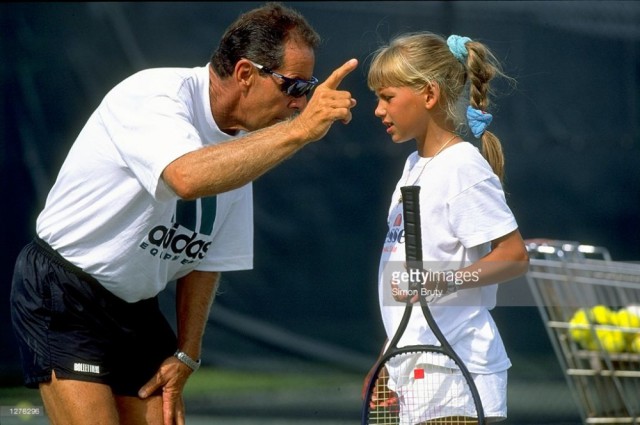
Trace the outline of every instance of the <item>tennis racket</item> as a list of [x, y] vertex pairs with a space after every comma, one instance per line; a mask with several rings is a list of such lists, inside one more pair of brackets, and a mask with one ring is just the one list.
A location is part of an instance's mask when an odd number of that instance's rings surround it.
[[[413, 304], [409, 296], [398, 328], [385, 351], [375, 365], [366, 387], [362, 412], [362, 424], [421, 424], [480, 424], [485, 425], [484, 412], [476, 386], [468, 370], [446, 339], [434, 320], [425, 298], [420, 296], [420, 304], [425, 320], [441, 345], [418, 345], [398, 347], [398, 343], [405, 331], [410, 319]], [[406, 261], [408, 269], [422, 268], [422, 247], [419, 196], [420, 186], [406, 186], [401, 188], [402, 196], [405, 237]], [[420, 282], [410, 282], [410, 289], [419, 291]]]

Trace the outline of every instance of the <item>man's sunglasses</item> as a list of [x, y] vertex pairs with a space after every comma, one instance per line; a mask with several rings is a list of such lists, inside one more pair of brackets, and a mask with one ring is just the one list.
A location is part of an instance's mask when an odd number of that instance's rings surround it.
[[290, 78], [275, 72], [268, 68], [254, 62], [250, 61], [255, 67], [261, 71], [274, 76], [282, 80], [282, 84], [280, 86], [282, 92], [289, 96], [297, 98], [307, 95], [318, 83], [318, 79], [312, 76], [311, 80], [306, 80], [294, 78]]

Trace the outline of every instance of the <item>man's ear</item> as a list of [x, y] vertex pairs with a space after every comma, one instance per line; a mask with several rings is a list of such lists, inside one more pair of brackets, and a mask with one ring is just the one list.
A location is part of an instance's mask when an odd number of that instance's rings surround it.
[[243, 89], [247, 88], [253, 84], [254, 78], [258, 71], [251, 62], [245, 59], [240, 59], [236, 64], [234, 70], [234, 78], [239, 87]]

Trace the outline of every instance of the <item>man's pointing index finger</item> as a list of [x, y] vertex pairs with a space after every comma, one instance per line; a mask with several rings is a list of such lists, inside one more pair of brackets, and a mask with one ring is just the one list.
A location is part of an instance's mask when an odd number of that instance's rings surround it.
[[323, 85], [329, 88], [335, 90], [345, 77], [357, 67], [358, 63], [357, 59], [353, 58], [355, 59], [351, 59], [335, 70], [332, 73], [325, 81]]

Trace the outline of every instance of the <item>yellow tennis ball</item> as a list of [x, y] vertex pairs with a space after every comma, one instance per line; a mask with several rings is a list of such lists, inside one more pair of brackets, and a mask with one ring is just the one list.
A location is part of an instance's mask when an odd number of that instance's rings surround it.
[[600, 329], [596, 329], [596, 335], [601, 345], [604, 350], [610, 353], [617, 353], [625, 351], [627, 346], [625, 337], [623, 332], [618, 330]]
[[639, 317], [632, 313], [627, 309], [623, 308], [615, 312], [615, 324], [621, 327], [640, 328], [640, 317]]
[[629, 343], [628, 348], [628, 350], [634, 353], [640, 353], [640, 332], [633, 337]]
[[613, 314], [614, 318], [614, 324], [619, 327], [625, 333], [625, 337], [629, 340], [633, 339], [636, 333], [632, 329], [640, 328], [640, 318], [634, 314], [624, 308], [619, 310]]
[[585, 341], [582, 345], [585, 349], [592, 351], [596, 351], [600, 350], [600, 345], [597, 340], [598, 339], [589, 338], [589, 339]]
[[[17, 403], [15, 407], [18, 409], [29, 409], [33, 407], [32, 403], [28, 401], [21, 401]], [[31, 420], [33, 415], [31, 414], [18, 414], [18, 417], [22, 422]]]
[[587, 344], [591, 337], [591, 333], [589, 327], [589, 322], [586, 311], [583, 309], [578, 309], [573, 315], [569, 323], [569, 334], [572, 339], [577, 342], [583, 345]]
[[593, 320], [599, 324], [603, 324], [604, 325], [608, 324], [612, 324], [612, 311], [607, 307], [603, 305], [597, 305], [592, 307], [590, 311], [590, 316]]

